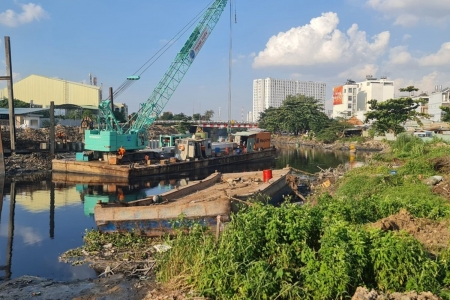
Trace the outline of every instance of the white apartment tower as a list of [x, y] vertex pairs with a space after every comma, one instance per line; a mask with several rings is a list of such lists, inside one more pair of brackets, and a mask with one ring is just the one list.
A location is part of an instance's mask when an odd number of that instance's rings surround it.
[[266, 108], [273, 107], [275, 108], [280, 107], [287, 96], [301, 94], [306, 96], [313, 97], [321, 102], [325, 106], [326, 90], [326, 84], [324, 83], [310, 81], [306, 82], [293, 80], [267, 78], [265, 79], [255, 79], [253, 82], [253, 121], [258, 121], [260, 115]]

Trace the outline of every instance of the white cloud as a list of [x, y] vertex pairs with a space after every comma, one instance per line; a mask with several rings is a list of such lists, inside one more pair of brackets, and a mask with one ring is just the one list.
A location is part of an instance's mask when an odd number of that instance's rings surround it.
[[[450, 82], [450, 75], [446, 73], [442, 73], [435, 71], [416, 79], [410, 79], [398, 78], [394, 80], [394, 84], [396, 88], [396, 93], [399, 93], [398, 89], [402, 87], [413, 86], [419, 88], [419, 93], [424, 92], [430, 93], [434, 91], [436, 85], [440, 85], [444, 82]], [[445, 86], [447, 85], [442, 85]]]
[[[17, 238], [21, 237], [24, 243], [28, 245], [37, 244], [41, 243], [44, 239], [36, 230], [35, 232], [35, 228], [31, 227], [16, 226], [14, 235], [16, 239]], [[7, 227], [6, 226], [2, 228], [0, 228], [0, 236], [8, 237]]]
[[441, 66], [450, 64], [450, 42], [445, 42], [447, 43], [442, 44], [440, 49], [439, 49], [437, 53], [426, 56], [423, 57], [419, 59], [419, 65], [422, 66]]
[[340, 78], [347, 79], [356, 79], [356, 81], [358, 81], [362, 80], [368, 75], [376, 76], [377, 73], [379, 68], [377, 65], [373, 64], [358, 64], [347, 70], [338, 74], [339, 79]]
[[366, 33], [359, 30], [357, 25], [353, 24], [346, 34], [337, 29], [340, 20], [335, 12], [323, 13], [320, 17], [312, 19], [309, 24], [288, 30], [270, 38], [266, 45], [266, 48], [255, 57], [253, 64], [255, 68], [271, 66], [305, 66], [325, 64], [336, 64], [360, 61], [373, 62], [384, 52], [389, 42], [390, 32], [382, 32], [373, 37], [373, 43], [367, 41]]
[[405, 34], [402, 39], [404, 40], [402, 41], [406, 41], [409, 40], [412, 36], [409, 34]]
[[18, 4], [22, 7], [22, 12], [18, 13], [14, 11], [9, 9], [2, 13], [0, 13], [0, 24], [2, 24], [11, 27], [16, 27], [23, 24], [30, 23], [34, 21], [38, 21], [48, 17], [48, 13], [39, 5], [32, 3], [26, 4]]
[[290, 76], [291, 79], [297, 80], [301, 80], [303, 75], [304, 74], [298, 73], [292, 73]]
[[397, 65], [401, 65], [410, 64], [414, 60], [410, 53], [408, 52], [407, 51], [407, 47], [401, 46], [397, 46], [399, 47], [395, 47], [390, 50], [389, 59], [389, 63], [392, 64]]
[[430, 0], [426, 1], [420, 0], [367, 0], [367, 5], [374, 9], [383, 13], [389, 18], [395, 18], [394, 24], [405, 26], [410, 26], [418, 24], [423, 20], [432, 23], [442, 23], [450, 21], [450, 1], [446, 0]]

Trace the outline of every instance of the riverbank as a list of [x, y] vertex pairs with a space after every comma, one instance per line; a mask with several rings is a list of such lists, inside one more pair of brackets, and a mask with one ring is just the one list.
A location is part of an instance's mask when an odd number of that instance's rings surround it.
[[[206, 236], [198, 240], [193, 235], [187, 249], [179, 248], [175, 241], [158, 241], [173, 246], [167, 253], [181, 254], [175, 262], [164, 267], [165, 256], [154, 256], [153, 245], [147, 245], [134, 254], [117, 249], [102, 237], [94, 237], [97, 246], [104, 250], [102, 256], [109, 260], [96, 261], [98, 250], [93, 251], [92, 261], [87, 262], [99, 273], [105, 273], [106, 278], [61, 283], [44, 279], [0, 286], [0, 299], [31, 298], [30, 293], [39, 292], [43, 299], [57, 299], [62, 297], [57, 288], [51, 291], [50, 287], [73, 286], [74, 294], [67, 294], [76, 299], [173, 299], [194, 298], [187, 293], [200, 282], [198, 277], [187, 285], [186, 280], [194, 270], [199, 277], [210, 278], [208, 285], [215, 282], [221, 287], [227, 287], [229, 293], [241, 293], [247, 290], [256, 292], [261, 286], [254, 286], [244, 278], [262, 274], [275, 287], [280, 280], [298, 282], [290, 288], [294, 294], [297, 285], [306, 291], [336, 293], [344, 280], [359, 280], [356, 284], [352, 282], [345, 295], [354, 295], [352, 299], [442, 299], [435, 295], [443, 278], [443, 269], [450, 267], [442, 264], [450, 235], [448, 231], [449, 207], [449, 179], [447, 175], [450, 170], [449, 146], [444, 143], [425, 144], [408, 142], [402, 147], [395, 146], [394, 151], [375, 155], [369, 165], [347, 172], [334, 186], [323, 185], [317, 189], [314, 205], [294, 206], [285, 209], [262, 207], [238, 217], [241, 221], [243, 235], [235, 231], [235, 225], [229, 226], [230, 234], [217, 244], [213, 239], [209, 245], [201, 246]], [[400, 269], [411, 277], [422, 272], [429, 281], [421, 281], [423, 293], [404, 292], [405, 285], [400, 284], [393, 289], [403, 293], [385, 293], [370, 290], [377, 287], [373, 282], [387, 276], [377, 288], [382, 290], [399, 281], [389, 273], [371, 269], [373, 257], [368, 255], [374, 245], [383, 245], [379, 250], [390, 257], [402, 259], [400, 265], [394, 259], [387, 263], [381, 260], [380, 268]], [[251, 242], [244, 245], [269, 250], [275, 245], [282, 245], [283, 252], [269, 253], [260, 260], [247, 255], [259, 253], [251, 250], [242, 252], [239, 241], [242, 237]], [[159, 270], [170, 270], [174, 278], [163, 285], [156, 284], [154, 262], [159, 264]], [[298, 258], [306, 245], [302, 243], [289, 244], [292, 233], [295, 242], [305, 240], [314, 245], [313, 252], [302, 253], [301, 257], [310, 261], [305, 266]], [[294, 279], [276, 277], [274, 266], [293, 276], [300, 270], [305, 277]], [[233, 266], [240, 265], [245, 262], [233, 262], [226, 249], [232, 250], [233, 257], [242, 257], [252, 265], [234, 270]], [[195, 250], [202, 250], [201, 255], [220, 254], [206, 263], [201, 256], [193, 257]], [[234, 290], [233, 281], [226, 279], [227, 274], [238, 276], [241, 289]], [[323, 281], [336, 282], [335, 286], [320, 288], [310, 286]], [[223, 257], [230, 260], [219, 264], [229, 266], [231, 270], [219, 270], [213, 263], [222, 261]], [[252, 266], [264, 265], [264, 272], [251, 273]], [[182, 268], [185, 258], [195, 264]], [[415, 265], [409, 262], [416, 259], [427, 263]], [[227, 239], [233, 235], [238, 239], [230, 243]], [[290, 263], [286, 265], [278, 259], [287, 258]], [[367, 285], [366, 289], [353, 290], [358, 286]], [[331, 272], [321, 273], [316, 266]], [[308, 276], [320, 274], [309, 282]], [[365, 251], [359, 251], [357, 245], [363, 245]], [[299, 299], [286, 296], [278, 299]], [[437, 259], [429, 262], [430, 254]], [[133, 243], [130, 249], [140, 249]], [[424, 291], [424, 286], [435, 293]], [[400, 253], [392, 252], [398, 246]], [[332, 294], [329, 298], [337, 298], [337, 294]], [[215, 293], [223, 292], [212, 287]], [[283, 240], [272, 240], [282, 236]], [[117, 274], [131, 274], [135, 275], [125, 276]], [[295, 257], [285, 257], [297, 253]], [[339, 277], [329, 277], [336, 273]], [[346, 253], [338, 252], [344, 248]], [[288, 228], [297, 228], [293, 232]], [[331, 253], [333, 258], [327, 257]]]
[[63, 282], [32, 276], [23, 276], [6, 282], [0, 283], [0, 299], [15, 299], [19, 300], [30, 299], [60, 300], [62, 299], [85, 300], [98, 300], [102, 299], [113, 300], [168, 300], [203, 299], [201, 298], [194, 298], [188, 293], [172, 290], [157, 284], [153, 278], [130, 278], [121, 274], [118, 274], [107, 277]]
[[[339, 150], [350, 150], [351, 144], [358, 151], [370, 151], [375, 152], [384, 151], [388, 151], [389, 145], [385, 143], [368, 139], [363, 142], [357, 142], [341, 141], [339, 140], [332, 144], [326, 144], [313, 140], [309, 140], [303, 137], [272, 135], [272, 143], [275, 147], [279, 148], [303, 146], [319, 148], [332, 151]], [[9, 176], [22, 176], [38, 172], [47, 172], [52, 169], [52, 159], [48, 152], [36, 152], [29, 154], [19, 154], [8, 157], [5, 157], [5, 162], [6, 174]], [[62, 159], [68, 156], [72, 156], [75, 154], [67, 152], [68, 153], [60, 153], [56, 154], [56, 158]], [[28, 134], [27, 136], [31, 139], [34, 135]], [[162, 132], [161, 130], [157, 132]]]
[[362, 138], [358, 140], [352, 141], [347, 140], [349, 139], [340, 139], [335, 142], [330, 144], [326, 144], [322, 142], [312, 139], [305, 137], [300, 136], [282, 135], [272, 135], [272, 144], [278, 147], [296, 147], [300, 146], [313, 147], [318, 147], [323, 149], [334, 150], [350, 150], [351, 146], [355, 151], [372, 151], [374, 152], [385, 151], [389, 149], [389, 145], [381, 141], [376, 141], [372, 139], [368, 138]]

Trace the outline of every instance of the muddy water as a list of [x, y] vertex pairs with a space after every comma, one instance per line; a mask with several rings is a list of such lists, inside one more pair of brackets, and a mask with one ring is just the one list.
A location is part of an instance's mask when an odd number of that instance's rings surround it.
[[[12, 279], [24, 275], [40, 276], [56, 280], [66, 280], [92, 278], [98, 275], [87, 266], [73, 266], [59, 262], [58, 258], [64, 251], [83, 245], [82, 237], [86, 229], [95, 228], [93, 208], [98, 199], [106, 202], [121, 199], [129, 201], [161, 193], [178, 185], [182, 185], [191, 180], [197, 180], [205, 178], [213, 169], [195, 174], [183, 174], [175, 178], [141, 178], [126, 184], [109, 184], [93, 185], [82, 182], [76, 183], [54, 182], [51, 178], [39, 178], [32, 182], [11, 182], [8, 178], [5, 183], [0, 179], [0, 235], [0, 280]], [[319, 171], [318, 167], [323, 168], [334, 167], [340, 164], [354, 165], [365, 160], [359, 156], [351, 158], [349, 153], [324, 152], [313, 148], [289, 148], [278, 150], [277, 159], [258, 163], [221, 167], [217, 171], [226, 172], [259, 171], [272, 168], [283, 168], [288, 164], [292, 167], [313, 173]]]

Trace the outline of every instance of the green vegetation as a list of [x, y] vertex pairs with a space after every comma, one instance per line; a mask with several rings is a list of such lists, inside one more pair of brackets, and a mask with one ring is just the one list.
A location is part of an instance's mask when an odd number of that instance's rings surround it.
[[[403, 209], [409, 212], [413, 218], [424, 218], [430, 222], [450, 221], [450, 206], [447, 199], [433, 193], [422, 178], [448, 171], [438, 168], [446, 165], [438, 162], [449, 160], [448, 145], [438, 141], [424, 143], [413, 137], [401, 137], [391, 145], [393, 151], [387, 155], [378, 154], [370, 165], [351, 170], [339, 181], [332, 192], [319, 195], [315, 204], [298, 205], [285, 204], [280, 207], [260, 204], [252, 205], [233, 217], [218, 240], [211, 234], [198, 228], [187, 234], [183, 230], [176, 238], [166, 240], [173, 248], [160, 257], [158, 279], [163, 282], [177, 283], [194, 289], [202, 295], [216, 299], [324, 299], [351, 298], [358, 285], [387, 292], [430, 291], [445, 298], [450, 282], [450, 249], [447, 245], [442, 248], [431, 248], [405, 231], [384, 231], [371, 224], [383, 218], [397, 214]], [[392, 164], [398, 164], [397, 174], [391, 174]]]
[[[450, 167], [449, 145], [439, 140], [424, 142], [419, 138], [401, 134], [396, 141], [390, 144], [392, 152], [375, 154], [368, 165], [348, 171], [331, 189], [316, 193], [307, 204], [301, 206], [289, 203], [276, 207], [253, 200], [250, 206], [243, 205], [240, 212], [232, 216], [219, 238], [202, 226], [180, 218], [173, 223], [178, 229], [175, 236], [162, 239], [172, 248], [164, 253], [150, 253], [148, 249], [155, 243], [162, 243], [133, 234], [102, 234], [94, 230], [86, 233], [84, 247], [63, 254], [66, 258], [80, 256], [87, 252], [93, 256], [104, 251], [107, 244], [113, 244], [117, 259], [142, 261], [150, 255], [158, 261], [157, 280], [177, 289], [188, 289], [211, 299], [350, 299], [359, 285], [385, 292], [428, 291], [450, 300], [450, 248], [447, 240], [450, 221], [450, 205], [447, 199], [433, 192], [425, 179], [438, 174], [448, 174]], [[414, 221], [416, 232], [408, 231], [401, 223]], [[430, 230], [426, 224], [435, 224], [433, 236], [419, 236]], [[398, 219], [397, 225], [389, 229], [384, 226]], [[442, 235], [446, 239], [436, 244], [427, 240], [439, 239]]]
[[294, 96], [290, 95], [284, 100], [282, 105], [278, 108], [271, 107], [267, 109], [261, 114], [259, 122], [259, 127], [264, 128], [272, 132], [283, 131], [292, 132], [296, 135], [311, 130], [317, 132], [331, 121], [329, 119], [323, 112], [323, 104], [314, 98], [298, 94]]
[[[28, 108], [30, 107], [30, 103], [25, 102], [18, 99], [14, 99], [13, 102], [14, 107], [17, 108]], [[0, 100], [0, 108], [8, 108], [9, 106], [8, 99], [6, 98], [4, 98]]]
[[[403, 97], [395, 99], [390, 99], [380, 102], [374, 99], [367, 102], [370, 104], [370, 110], [365, 114], [366, 118], [364, 122], [366, 123], [374, 119], [373, 128], [380, 133], [391, 132], [396, 135], [405, 130], [401, 124], [409, 120], [413, 120], [421, 125], [422, 123], [419, 117], [427, 117], [427, 114], [421, 113], [416, 110], [421, 104], [425, 103], [425, 100], [421, 98], [417, 100], [414, 100], [410, 97]], [[405, 92], [411, 92], [419, 90], [413, 86], [410, 86], [406, 88], [400, 88], [400, 91]]]

